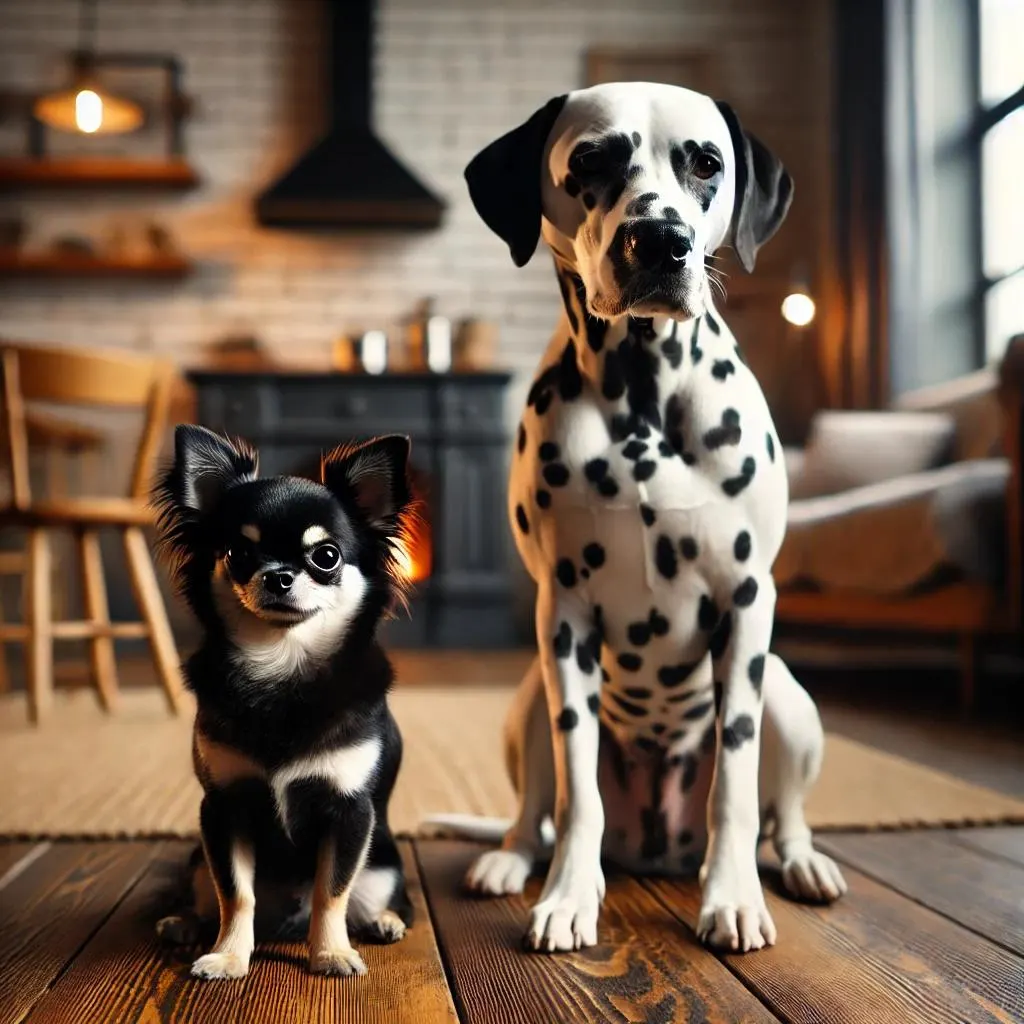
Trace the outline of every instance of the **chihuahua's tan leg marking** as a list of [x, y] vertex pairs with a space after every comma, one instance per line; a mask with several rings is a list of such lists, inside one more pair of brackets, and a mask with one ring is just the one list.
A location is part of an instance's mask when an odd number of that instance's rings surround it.
[[196, 960], [192, 966], [192, 975], [207, 979], [243, 978], [247, 973], [254, 946], [255, 882], [255, 861], [251, 845], [240, 838], [233, 838], [231, 846], [231, 877], [233, 893], [226, 892], [218, 880], [216, 871], [211, 873], [218, 900], [220, 916], [220, 930], [212, 951]]
[[[360, 955], [352, 946], [348, 935], [347, 914], [354, 881], [362, 869], [369, 849], [369, 831], [354, 867], [345, 872], [341, 864], [342, 872], [336, 870], [337, 851], [334, 837], [325, 838], [320, 850], [314, 886], [309, 935], [310, 957], [310, 969], [313, 973], [345, 976], [366, 974], [367, 969]], [[338, 874], [348, 874], [339, 879]]]

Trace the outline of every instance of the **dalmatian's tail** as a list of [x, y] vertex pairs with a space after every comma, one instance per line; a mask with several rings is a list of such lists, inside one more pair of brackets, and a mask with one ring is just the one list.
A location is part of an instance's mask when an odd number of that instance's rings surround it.
[[[512, 825], [512, 819], [453, 813], [429, 815], [421, 821], [416, 833], [419, 838], [456, 838], [482, 842], [499, 843]], [[545, 846], [553, 846], [555, 837], [554, 827], [550, 819], [546, 819], [541, 828], [541, 838]]]

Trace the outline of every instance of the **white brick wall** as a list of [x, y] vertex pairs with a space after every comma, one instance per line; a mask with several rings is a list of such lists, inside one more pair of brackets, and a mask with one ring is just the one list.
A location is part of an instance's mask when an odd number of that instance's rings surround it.
[[[709, 48], [718, 53], [733, 103], [782, 154], [799, 180], [798, 209], [766, 263], [784, 271], [793, 258], [815, 262], [827, 248], [827, 7], [823, 0], [443, 0], [380, 0], [376, 46], [375, 121], [384, 139], [450, 204], [442, 230], [423, 234], [314, 235], [257, 228], [253, 220], [251, 198], [314, 137], [321, 122], [321, 6], [312, 0], [103, 0], [98, 4], [100, 49], [172, 50], [186, 62], [186, 87], [199, 109], [187, 129], [188, 154], [203, 177], [203, 187], [185, 195], [25, 194], [0, 198], [0, 216], [16, 211], [30, 220], [33, 243], [65, 230], [102, 236], [116, 219], [138, 222], [152, 215], [168, 224], [186, 252], [198, 261], [198, 273], [182, 283], [0, 281], [0, 333], [38, 340], [123, 346], [172, 353], [183, 362], [198, 362], [204, 344], [231, 330], [254, 330], [276, 355], [326, 365], [333, 337], [347, 330], [394, 323], [425, 295], [437, 296], [439, 311], [454, 318], [472, 314], [500, 321], [502, 363], [521, 372], [532, 369], [556, 314], [556, 289], [545, 257], [516, 272], [502, 244], [475, 218], [460, 175], [467, 160], [491, 138], [523, 119], [550, 96], [582, 84], [584, 52], [592, 44]], [[34, 88], [59, 78], [59, 54], [74, 44], [78, 0], [5, 0], [0, 7], [0, 88]], [[0, 127], [0, 144], [5, 152], [20, 152], [20, 130], [9, 124]], [[128, 138], [127, 149], [155, 141]]]

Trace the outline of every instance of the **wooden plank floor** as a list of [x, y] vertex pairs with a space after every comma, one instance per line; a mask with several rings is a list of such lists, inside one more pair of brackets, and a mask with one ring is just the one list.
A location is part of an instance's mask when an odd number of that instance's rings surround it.
[[359, 979], [324, 979], [307, 975], [301, 944], [261, 943], [247, 980], [206, 984], [191, 979], [187, 968], [196, 951], [163, 948], [154, 938], [154, 921], [166, 910], [191, 845], [174, 842], [0, 843], [0, 1024], [23, 1021], [86, 1024], [102, 1022], [383, 1022], [510, 1022], [514, 1024], [586, 1022], [681, 1022], [927, 1024], [1024, 1021], [1024, 829], [1003, 829], [826, 835], [821, 843], [844, 864], [852, 891], [835, 907], [802, 907], [781, 895], [773, 865], [764, 866], [769, 899], [780, 939], [773, 949], [745, 956], [714, 956], [696, 942], [692, 929], [700, 900], [697, 885], [610, 875], [598, 948], [560, 956], [526, 954], [519, 945], [528, 908], [541, 883], [533, 880], [525, 897], [494, 901], [466, 898], [458, 882], [479, 848], [469, 843], [430, 841], [402, 846], [418, 923], [397, 947], [363, 947], [370, 974]]

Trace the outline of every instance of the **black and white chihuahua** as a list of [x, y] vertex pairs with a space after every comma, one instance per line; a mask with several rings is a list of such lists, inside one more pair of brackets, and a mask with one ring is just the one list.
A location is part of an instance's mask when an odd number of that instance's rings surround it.
[[387, 807], [401, 761], [401, 737], [385, 701], [394, 673], [375, 637], [378, 624], [401, 592], [395, 557], [411, 508], [408, 438], [393, 435], [336, 450], [322, 460], [322, 484], [295, 477], [257, 478], [258, 456], [253, 448], [193, 425], [176, 428], [174, 461], [154, 490], [161, 544], [178, 586], [205, 631], [201, 645], [185, 664], [187, 681], [197, 699], [192, 758], [204, 795], [199, 816], [204, 857], [193, 880], [195, 915], [161, 921], [161, 933], [175, 939], [195, 934], [196, 921], [219, 914], [219, 933], [211, 951], [194, 962], [191, 973], [202, 978], [237, 978], [246, 975], [253, 950], [257, 874], [263, 901], [264, 884], [300, 893], [308, 908], [309, 961], [312, 972], [347, 975], [366, 973], [364, 962], [350, 943], [349, 929], [371, 940], [391, 942], [401, 939], [412, 917], [400, 855], [388, 826]]

